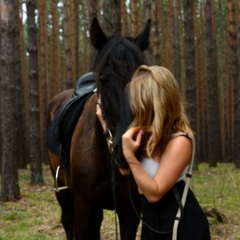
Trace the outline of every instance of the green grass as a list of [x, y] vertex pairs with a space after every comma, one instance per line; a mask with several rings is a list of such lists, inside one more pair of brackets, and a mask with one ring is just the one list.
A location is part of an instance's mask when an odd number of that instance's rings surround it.
[[[60, 220], [61, 211], [54, 194], [53, 187], [53, 179], [47, 166], [44, 166], [44, 176], [45, 184], [40, 186], [32, 186], [29, 184], [30, 180], [30, 170], [19, 170], [20, 185], [22, 198], [16, 202], [0, 202], [0, 240], [65, 240], [65, 235]], [[199, 201], [201, 205], [209, 211], [213, 208], [226, 217], [226, 222], [219, 222], [215, 219], [210, 217], [212, 240], [235, 240], [240, 239], [240, 174], [240, 170], [236, 170], [232, 164], [219, 164], [217, 168], [209, 168], [207, 164], [199, 164], [199, 171], [194, 172], [191, 183], [191, 187]], [[109, 211], [105, 211], [104, 216], [104, 220], [102, 226], [102, 239], [106, 240], [115, 239], [115, 226], [114, 213]], [[136, 239], [140, 239], [140, 233]]]

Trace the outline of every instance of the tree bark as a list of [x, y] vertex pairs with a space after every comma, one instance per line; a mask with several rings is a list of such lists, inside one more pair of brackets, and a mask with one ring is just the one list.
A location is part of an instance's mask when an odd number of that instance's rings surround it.
[[[188, 0], [184, 0], [183, 4], [184, 10], [184, 28], [185, 36], [184, 40], [185, 46], [184, 50], [185, 54], [185, 92], [186, 90], [185, 96], [187, 104], [187, 106], [186, 111], [189, 118], [190, 124], [194, 132], [196, 132], [197, 128], [197, 107], [196, 102], [197, 104], [196, 93], [196, 73], [195, 54], [195, 50], [194, 29], [193, 12], [194, 8], [193, 1]], [[197, 168], [197, 163], [195, 160], [195, 168]]]
[[139, 26], [138, 5], [138, 1], [136, 0], [132, 0], [130, 1], [131, 15], [131, 33], [130, 35], [134, 37], [136, 37], [138, 32], [139, 32]]
[[69, 0], [64, 0], [63, 13], [63, 32], [64, 40], [63, 38], [64, 46], [64, 54], [65, 66], [64, 89], [68, 89], [73, 88], [73, 72], [72, 65], [73, 67], [72, 60], [72, 55], [71, 40], [71, 36], [70, 17], [70, 4]]
[[173, 49], [174, 67], [174, 75], [179, 85], [179, 88], [181, 85], [181, 59], [180, 40], [180, 27], [179, 20], [181, 11], [180, 10], [180, 4], [179, 0], [174, 0], [173, 2], [174, 6], [173, 20]]
[[121, 0], [110, 0], [111, 17], [112, 35], [121, 35]]
[[48, 163], [47, 153], [46, 142], [45, 144], [46, 128], [47, 104], [48, 102], [48, 77], [49, 77], [48, 70], [48, 65], [47, 44], [47, 38], [46, 17], [46, 9], [45, 0], [39, 0], [38, 4], [39, 16], [39, 47], [40, 45], [39, 52], [39, 90], [40, 114], [41, 142], [42, 160], [43, 162]]
[[221, 149], [220, 141], [221, 137], [220, 127], [219, 112], [218, 88], [217, 62], [216, 53], [216, 41], [214, 41], [213, 30], [213, 26], [212, 22], [215, 18], [213, 17], [212, 4], [211, 0], [206, 0], [205, 10], [206, 18], [206, 53], [207, 65], [206, 63], [207, 70], [206, 75], [208, 87], [208, 143], [209, 141], [208, 148], [208, 158], [209, 166], [214, 167], [216, 166], [218, 162], [222, 161], [221, 156], [219, 149]]
[[40, 126], [39, 99], [38, 61], [37, 33], [37, 30], [35, 20], [35, 15], [36, 5], [35, 0], [28, 0], [26, 4], [27, 8], [27, 24], [28, 40], [28, 44], [27, 48], [29, 55], [28, 71], [29, 83], [29, 95], [30, 103], [29, 126], [29, 130], [30, 138], [29, 136], [30, 143], [30, 147], [29, 154], [30, 152], [31, 170], [31, 184], [38, 184], [43, 183], [43, 180], [41, 155]]
[[229, 32], [232, 39], [231, 43], [232, 43], [231, 47], [232, 53], [232, 65], [233, 69], [232, 73], [233, 83], [234, 106], [234, 110], [233, 139], [233, 158], [237, 168], [240, 168], [240, 114], [240, 1], [238, 1], [238, 9], [237, 22], [238, 30], [236, 26], [235, 15], [235, 6], [233, 2], [229, 0], [229, 12], [232, 8], [233, 16], [233, 18], [230, 18], [229, 21], [231, 20], [232, 26]]
[[49, 99], [50, 99], [61, 91], [60, 71], [59, 69], [60, 67], [60, 61], [59, 42], [59, 27], [58, 8], [58, 0], [52, 0], [51, 3], [52, 24], [51, 41], [51, 62], [50, 66], [51, 72], [50, 70], [51, 75], [49, 81], [49, 89], [51, 89], [51, 91], [49, 91]]
[[160, 22], [161, 13], [158, 2], [156, 1], [153, 2], [154, 13], [154, 17], [153, 26], [154, 24], [153, 37], [152, 45], [153, 53], [152, 64], [157, 65], [161, 65], [161, 61], [160, 46], [160, 40], [161, 42], [159, 35], [160, 37], [161, 30], [159, 24], [160, 26], [159, 20]]
[[20, 50], [19, 46], [18, 13], [18, 0], [4, 0], [0, 2], [1, 10], [1, 46], [0, 44], [1, 60], [0, 76], [1, 82], [1, 94], [0, 98], [1, 114], [0, 121], [1, 125], [0, 130], [1, 128], [1, 161], [1, 192], [0, 196], [3, 201], [16, 200], [21, 198], [18, 180], [18, 161], [19, 157], [18, 133], [18, 120], [16, 114], [21, 109], [17, 109], [16, 96], [19, 96], [17, 87], [21, 85], [19, 76], [20, 70]]

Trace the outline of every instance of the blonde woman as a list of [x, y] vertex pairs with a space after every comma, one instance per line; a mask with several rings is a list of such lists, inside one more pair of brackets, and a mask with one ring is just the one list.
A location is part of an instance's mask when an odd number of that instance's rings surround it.
[[[142, 198], [142, 229], [141, 240], [168, 240], [173, 239], [174, 220], [179, 209], [181, 213], [178, 220], [177, 239], [194, 240], [206, 240], [210, 239], [209, 227], [207, 219], [193, 193], [189, 188], [184, 208], [181, 201], [185, 185], [184, 178], [192, 158], [194, 135], [185, 112], [176, 80], [170, 71], [164, 67], [156, 66], [149, 67], [144, 65], [138, 68], [128, 86], [130, 104], [133, 115], [133, 120], [129, 128], [122, 137], [123, 152]], [[128, 174], [127, 170], [121, 170], [122, 174]]]

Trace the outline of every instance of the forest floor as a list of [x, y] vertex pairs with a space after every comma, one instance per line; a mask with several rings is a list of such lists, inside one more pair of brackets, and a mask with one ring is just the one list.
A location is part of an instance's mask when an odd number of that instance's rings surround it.
[[[30, 169], [19, 170], [20, 185], [22, 198], [18, 201], [14, 202], [0, 202], [0, 240], [62, 240], [66, 239], [60, 220], [61, 211], [54, 194], [53, 187], [53, 179], [47, 166], [44, 166], [44, 176], [45, 184], [40, 186], [32, 186], [29, 184], [30, 180]], [[201, 205], [205, 210], [208, 215], [211, 229], [212, 240], [240, 240], [240, 170], [236, 170], [232, 164], [218, 164], [218, 168], [209, 168], [207, 164], [199, 164], [199, 170], [194, 173], [191, 183], [191, 187], [198, 199]], [[112, 240], [116, 239], [115, 218], [114, 212], [110, 211], [104, 211], [104, 220], [101, 229], [101, 240]], [[140, 226], [139, 228], [136, 240], [140, 240]]]

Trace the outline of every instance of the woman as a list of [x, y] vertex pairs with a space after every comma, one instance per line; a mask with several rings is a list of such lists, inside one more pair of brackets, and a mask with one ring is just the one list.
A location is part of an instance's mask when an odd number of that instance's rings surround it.
[[[142, 196], [142, 229], [141, 240], [168, 240], [172, 239], [174, 222], [178, 209], [181, 208], [181, 198], [185, 184], [183, 180], [185, 176], [193, 154], [192, 140], [194, 136], [189, 124], [180, 95], [177, 83], [170, 71], [163, 67], [155, 66], [148, 67], [143, 65], [138, 68], [128, 86], [130, 104], [133, 114], [133, 120], [129, 128], [122, 137], [123, 152], [132, 174], [138, 187], [139, 192]], [[179, 224], [177, 232], [177, 239], [196, 240], [206, 240], [210, 239], [209, 227], [207, 219], [196, 199], [192, 191], [189, 188], [186, 202]], [[127, 174], [125, 170], [121, 174]]]
[[[175, 234], [178, 240], [210, 240], [210, 235], [208, 221], [194, 195], [190, 189], [188, 190], [186, 202], [183, 209], [181, 201], [185, 185], [184, 178], [193, 155], [193, 144], [194, 136], [188, 121], [180, 95], [177, 83], [170, 71], [163, 67], [155, 66], [148, 67], [142, 64], [137, 70], [128, 86], [129, 98], [131, 108], [133, 115], [133, 121], [126, 132], [122, 137], [123, 152], [130, 169], [130, 170], [119, 169], [124, 176], [131, 172], [135, 180], [142, 198], [142, 229], [141, 240], [171, 240]], [[96, 113], [105, 132], [106, 130], [105, 123], [102, 117], [99, 98]], [[177, 229], [175, 227], [174, 222], [177, 212], [180, 208], [181, 212]]]

